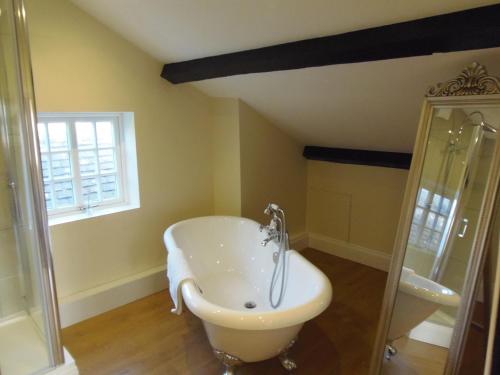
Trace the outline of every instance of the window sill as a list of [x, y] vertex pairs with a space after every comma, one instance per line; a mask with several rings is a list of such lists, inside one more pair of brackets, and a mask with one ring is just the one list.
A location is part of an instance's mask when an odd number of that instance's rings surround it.
[[132, 210], [140, 208], [140, 204], [129, 204], [125, 205], [122, 205], [99, 209], [97, 210], [95, 209], [90, 212], [85, 212], [69, 214], [63, 216], [49, 217], [49, 226], [53, 226], [76, 221], [84, 220], [116, 213]]

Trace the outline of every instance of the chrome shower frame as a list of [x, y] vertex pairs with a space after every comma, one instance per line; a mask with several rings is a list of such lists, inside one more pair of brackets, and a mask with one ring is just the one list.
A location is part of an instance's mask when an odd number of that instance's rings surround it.
[[41, 307], [43, 311], [45, 332], [47, 342], [49, 366], [51, 368], [64, 364], [64, 355], [60, 331], [60, 324], [58, 303], [49, 234], [48, 222], [42, 178], [41, 157], [39, 150], [37, 126], [37, 120], [29, 40], [26, 12], [23, 0], [10, 0], [13, 14], [13, 21], [14, 28], [13, 33], [17, 66], [17, 78], [19, 90], [19, 101], [20, 105], [18, 122], [21, 132], [27, 171], [31, 184], [28, 192], [32, 205], [32, 220], [31, 224], [34, 234], [37, 238], [35, 251], [39, 268], [39, 273], [42, 295]]

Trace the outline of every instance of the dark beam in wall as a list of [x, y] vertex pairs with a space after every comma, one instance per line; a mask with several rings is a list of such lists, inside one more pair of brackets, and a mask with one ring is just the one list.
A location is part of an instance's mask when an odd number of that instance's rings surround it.
[[404, 169], [409, 169], [411, 162], [412, 154], [406, 153], [388, 152], [361, 150], [337, 148], [332, 148], [312, 146], [304, 146], [303, 156], [308, 159], [333, 162], [347, 164], [365, 165]]
[[439, 52], [447, 52], [496, 47], [500, 46], [500, 3], [495, 5], [482, 7], [405, 22], [329, 36], [276, 45], [267, 47], [174, 63], [164, 65], [161, 76], [172, 83], [181, 83], [234, 75], [350, 63], [427, 55]]

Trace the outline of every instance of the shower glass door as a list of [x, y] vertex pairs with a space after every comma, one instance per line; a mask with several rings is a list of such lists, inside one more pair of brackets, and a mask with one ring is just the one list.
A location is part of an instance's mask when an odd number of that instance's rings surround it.
[[48, 238], [47, 223], [41, 185], [39, 162], [34, 125], [35, 115], [31, 71], [24, 8], [21, 0], [0, 0], [0, 135], [1, 139], [0, 156], [0, 375], [16, 375], [39, 374], [63, 362], [62, 348], [60, 343], [57, 305]]

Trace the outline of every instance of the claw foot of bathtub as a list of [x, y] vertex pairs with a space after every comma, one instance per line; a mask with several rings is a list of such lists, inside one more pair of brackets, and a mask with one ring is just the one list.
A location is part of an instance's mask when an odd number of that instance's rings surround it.
[[292, 371], [296, 369], [297, 365], [295, 361], [289, 357], [289, 352], [292, 347], [296, 342], [298, 338], [294, 338], [287, 346], [282, 352], [279, 356], [279, 360], [280, 360], [282, 366], [288, 371]]
[[287, 371], [292, 371], [296, 369], [297, 367], [297, 365], [295, 361], [289, 358], [285, 355], [281, 354], [279, 358], [282, 365]]
[[236, 373], [236, 367], [234, 366], [225, 366], [225, 367], [224, 371], [222, 375], [235, 375]]
[[385, 348], [385, 357], [387, 360], [391, 360], [392, 357], [396, 355], [398, 351], [397, 350], [395, 347], [389, 344], [387, 344]]
[[221, 361], [225, 368], [224, 371], [223, 375], [235, 375], [236, 373], [236, 368], [244, 363], [244, 362], [235, 356], [216, 349], [212, 349], [216, 357], [217, 358]]

